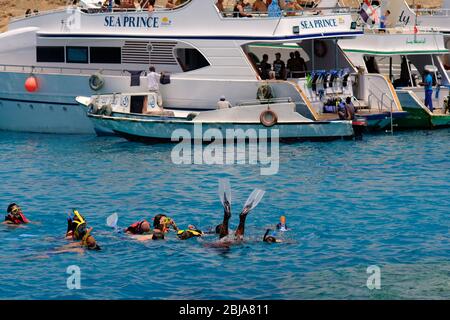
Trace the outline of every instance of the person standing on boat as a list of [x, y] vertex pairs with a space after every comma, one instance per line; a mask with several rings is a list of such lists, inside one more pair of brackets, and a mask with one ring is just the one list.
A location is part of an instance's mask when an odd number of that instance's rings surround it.
[[424, 82], [420, 84], [424, 85], [425, 93], [425, 106], [428, 107], [431, 112], [433, 112], [434, 111], [432, 98], [433, 92], [433, 78], [430, 69], [426, 68], [425, 67], [425, 71]]
[[386, 29], [388, 18], [391, 12], [388, 9], [385, 14], [380, 17], [380, 32], [386, 32]]
[[281, 60], [281, 53], [276, 53], [276, 59], [273, 63], [273, 70], [275, 71], [276, 79], [279, 80], [285, 80], [286, 78], [286, 67], [285, 62]]
[[151, 92], [157, 93], [158, 100], [157, 102], [158, 106], [162, 109], [163, 105], [162, 98], [160, 91], [159, 85], [161, 78], [161, 74], [156, 73], [156, 68], [152, 66], [149, 68], [149, 72], [147, 76], [148, 86], [148, 90]]
[[268, 16], [271, 17], [279, 17], [282, 15], [282, 11], [280, 6], [278, 2], [278, 0], [273, 0], [268, 6]]
[[271, 70], [271, 64], [268, 63], [269, 57], [266, 53], [265, 55], [264, 53], [262, 61], [260, 64], [260, 75], [262, 80], [266, 80], [269, 79], [269, 75]]

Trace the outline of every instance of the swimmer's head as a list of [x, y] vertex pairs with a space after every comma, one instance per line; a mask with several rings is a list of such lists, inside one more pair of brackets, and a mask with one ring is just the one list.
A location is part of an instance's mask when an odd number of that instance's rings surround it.
[[280, 219], [280, 223], [284, 225], [285, 223], [286, 225], [286, 217], [285, 216], [281, 216]]
[[272, 236], [269, 236], [265, 238], [264, 241], [268, 243], [275, 243], [277, 242], [276, 238]]
[[100, 250], [100, 248], [97, 243], [94, 237], [90, 235], [86, 238], [85, 242], [86, 246], [89, 250]]
[[149, 222], [145, 221], [143, 223], [142, 221], [141, 228], [142, 232], [144, 233], [148, 233], [152, 230], [151, 229]]

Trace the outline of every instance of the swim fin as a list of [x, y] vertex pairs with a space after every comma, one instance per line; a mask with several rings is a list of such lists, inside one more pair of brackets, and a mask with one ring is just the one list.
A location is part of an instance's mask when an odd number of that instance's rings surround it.
[[255, 189], [251, 194], [247, 200], [244, 206], [243, 211], [247, 211], [247, 214], [248, 213], [254, 209], [261, 201], [265, 193], [265, 191], [259, 189]]
[[226, 203], [228, 204], [230, 211], [231, 209], [231, 190], [230, 183], [228, 179], [219, 179], [219, 188], [218, 190], [220, 199], [222, 204], [225, 209], [226, 207]]
[[106, 223], [108, 227], [112, 228], [117, 229], [118, 219], [118, 215], [119, 214], [115, 213], [113, 214], [107, 218]]

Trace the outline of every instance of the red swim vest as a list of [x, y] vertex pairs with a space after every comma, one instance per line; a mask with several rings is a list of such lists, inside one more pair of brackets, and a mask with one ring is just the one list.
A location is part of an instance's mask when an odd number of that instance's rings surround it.
[[29, 220], [23, 215], [25, 214], [19, 213], [20, 218], [13, 215], [9, 214], [5, 217], [5, 221], [9, 221], [13, 223], [14, 224], [24, 224], [29, 223]]

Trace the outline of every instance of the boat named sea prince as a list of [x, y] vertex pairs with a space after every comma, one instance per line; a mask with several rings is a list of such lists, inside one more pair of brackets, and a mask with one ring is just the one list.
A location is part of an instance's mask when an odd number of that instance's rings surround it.
[[135, 28], [160, 28], [160, 17], [144, 16], [106, 16], [104, 20], [104, 27], [114, 27]]
[[337, 19], [334, 18], [330, 19], [320, 19], [300, 21], [300, 27], [303, 29], [312, 29], [321, 28], [338, 27]]

